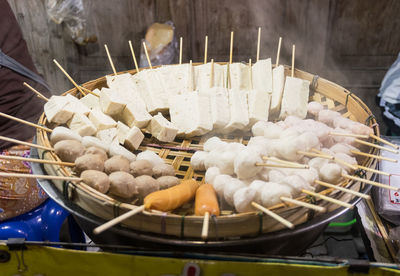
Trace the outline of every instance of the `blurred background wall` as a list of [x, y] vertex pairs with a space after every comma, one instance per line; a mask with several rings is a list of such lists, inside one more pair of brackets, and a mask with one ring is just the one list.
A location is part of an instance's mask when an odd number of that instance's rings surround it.
[[89, 43], [85, 46], [74, 43], [66, 30], [65, 24], [55, 24], [46, 13], [46, 0], [8, 0], [16, 15], [37, 68], [45, 77], [53, 89], [53, 94], [60, 94], [73, 86], [53, 64], [53, 58], [58, 60], [77, 82], [81, 83], [112, 73], [103, 45], [107, 43], [118, 71], [133, 69], [133, 64], [127, 40], [132, 40], [135, 50], [139, 53], [141, 41], [149, 24], [171, 20], [176, 27], [176, 37], [184, 37], [183, 62], [203, 60], [205, 34], [209, 37], [208, 57], [220, 61], [227, 61], [229, 54], [230, 30], [235, 32], [233, 61], [245, 61], [256, 56], [257, 28], [262, 26], [261, 49], [261, 58], [271, 57], [274, 64], [279, 36], [283, 36], [283, 47], [281, 53], [280, 63], [290, 64], [292, 43], [296, 45], [296, 67], [330, 80], [343, 86], [359, 96], [369, 106], [381, 122], [381, 114], [375, 99], [382, 79], [389, 66], [393, 63], [400, 49], [400, 1], [392, 0], [254, 0], [249, 1], [237, 0], [129, 0], [107, 1], [83, 0], [84, 18], [88, 32], [96, 37], [98, 41]]

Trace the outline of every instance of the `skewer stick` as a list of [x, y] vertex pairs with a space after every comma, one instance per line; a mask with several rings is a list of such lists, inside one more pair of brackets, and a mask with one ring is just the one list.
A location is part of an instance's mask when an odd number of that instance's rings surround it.
[[117, 224], [127, 219], [132, 216], [141, 212], [143, 212], [144, 208], [144, 205], [142, 205], [138, 207], [127, 212], [122, 215], [115, 218], [97, 227], [93, 230], [93, 233], [97, 235]]
[[300, 206], [314, 210], [318, 212], [326, 212], [326, 208], [324, 207], [312, 204], [301, 201], [286, 197], [280, 197], [280, 198], [282, 201], [292, 203], [292, 204]]
[[372, 172], [378, 174], [389, 176], [391, 176], [391, 174], [386, 172], [381, 171], [367, 167], [361, 166], [362, 165], [357, 165], [358, 169], [362, 169], [363, 170]]
[[86, 92], [93, 95], [97, 97], [101, 97], [99, 95], [88, 89], [82, 86], [80, 86], [81, 88], [82, 89]]
[[203, 240], [207, 239], [208, 235], [209, 225], [209, 219], [210, 215], [209, 212], [205, 212], [203, 223], [201, 235], [201, 237]]
[[0, 112], [0, 116], [12, 120], [37, 128], [43, 130], [47, 132], [52, 132], [53, 130], [43, 126], [41, 126], [19, 118], [13, 116]]
[[72, 78], [64, 69], [54, 58], [53, 61], [57, 66], [65, 75], [78, 90], [82, 95], [86, 96], [86, 95], [82, 90], [80, 87]]
[[147, 49], [146, 44], [143, 40], [143, 44], [145, 53], [150, 69], [153, 69], [149, 55]]
[[39, 163], [48, 164], [52, 164], [56, 165], [72, 167], [76, 165], [74, 163], [58, 161], [48, 160], [39, 159], [33, 158], [29, 158], [17, 156], [5, 155], [0, 155], [0, 159], [9, 160], [15, 160], [28, 162]]
[[256, 163], [256, 166], [271, 167], [281, 168], [285, 168], [302, 169], [306, 169], [305, 167], [293, 166], [294, 165], [281, 164], [277, 164], [261, 163]]
[[233, 45], [234, 33], [235, 32], [231, 31], [230, 44], [230, 53], [229, 60], [229, 64], [232, 64], [233, 48]]
[[260, 49], [261, 33], [261, 27], [259, 27], [258, 30], [258, 34], [257, 47], [256, 62], [258, 62], [259, 61]]
[[370, 136], [357, 134], [349, 133], [333, 132], [329, 132], [329, 135], [336, 136], [352, 137], [357, 138], [364, 139], [368, 139], [369, 137]]
[[367, 153], [361, 152], [362, 151], [351, 150], [351, 153], [355, 155], [359, 155], [373, 158], [380, 160], [385, 160], [391, 162], [397, 163], [398, 161], [395, 159], [390, 158], [377, 155], [375, 155]]
[[400, 190], [400, 188], [398, 188], [388, 185], [373, 181], [357, 177], [348, 175], [342, 173], [342, 177], [353, 180], [361, 182], [375, 186], [379, 187], [396, 191]]
[[136, 58], [135, 54], [131, 40], [128, 41], [128, 42], [132, 56], [134, 63], [136, 71], [136, 72], [140, 72], [138, 64]]
[[333, 160], [334, 158], [335, 157], [325, 154], [323, 154], [311, 152], [297, 151], [297, 154], [300, 154], [306, 156], [315, 157], [319, 157], [321, 158]]
[[211, 71], [210, 76], [211, 74], [210, 79], [210, 88], [213, 87], [214, 83], [214, 59], [211, 59]]
[[378, 145], [368, 142], [358, 139], [355, 139], [355, 142], [365, 145], [379, 149], [391, 152], [397, 154], [399, 153], [398, 150], [395, 150], [388, 148]]
[[27, 178], [41, 179], [56, 180], [76, 181], [82, 181], [82, 179], [81, 178], [73, 177], [62, 176], [46, 175], [41, 175], [18, 173], [8, 173], [0, 172], [0, 177], [8, 177]]
[[262, 157], [264, 160], [268, 160], [283, 164], [291, 165], [296, 166], [307, 169], [310, 167], [308, 165], [302, 164], [297, 163], [284, 160], [283, 160], [273, 157], [264, 156]]
[[104, 45], [108, 58], [113, 71], [114, 75], [117, 75], [117, 73], [113, 62], [111, 56], [109, 52], [108, 47], [105, 43]]
[[31, 86], [25, 82], [23, 82], [23, 85], [27, 87], [32, 91], [40, 98], [46, 101], [49, 101], [49, 99], [42, 94]]
[[51, 148], [35, 144], [18, 140], [17, 139], [9, 138], [4, 136], [0, 136], [0, 140], [2, 140], [17, 144], [25, 145], [31, 147], [45, 150], [52, 151], [55, 149]]
[[353, 206], [350, 204], [333, 198], [320, 194], [307, 190], [302, 189], [302, 193], [304, 193], [321, 199], [338, 205], [342, 206], [346, 208], [353, 209]]
[[183, 41], [183, 37], [180, 37], [180, 42], [179, 57], [179, 64], [182, 64], [182, 53]]
[[253, 60], [249, 59], [249, 70], [250, 76], [249, 80], [250, 84], [250, 88], [253, 89], [252, 74], [252, 61]]
[[205, 36], [205, 47], [204, 60], [204, 64], [208, 63], [207, 62], [208, 46], [208, 36]]
[[294, 228], [294, 224], [289, 221], [278, 215], [266, 208], [260, 205], [255, 202], [250, 203], [256, 208], [284, 225], [289, 228], [292, 229]]
[[315, 183], [325, 187], [332, 188], [338, 190], [355, 195], [356, 196], [366, 199], [370, 199], [371, 197], [368, 195], [349, 189], [339, 186], [335, 185], [325, 182], [319, 180], [315, 180]]
[[291, 73], [291, 77], [294, 77], [294, 70], [295, 54], [295, 45], [293, 45], [292, 50], [292, 62]]
[[374, 139], [385, 144], [390, 146], [396, 149], [399, 149], [399, 146], [392, 143], [380, 137], [373, 134], [370, 134], [369, 136]]
[[276, 60], [276, 67], [280, 66], [279, 65], [280, 50], [281, 50], [282, 37], [280, 37], [279, 40], [278, 44], [278, 48]]

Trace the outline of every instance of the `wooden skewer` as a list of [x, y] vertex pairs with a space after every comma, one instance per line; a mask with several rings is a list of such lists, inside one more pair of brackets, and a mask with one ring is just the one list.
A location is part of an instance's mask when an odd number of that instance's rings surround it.
[[293, 166], [294, 165], [282, 164], [277, 164], [261, 163], [256, 163], [256, 166], [271, 167], [281, 168], [285, 168], [302, 169], [306, 169], [305, 167]]
[[180, 41], [179, 56], [179, 64], [182, 64], [182, 51], [183, 41], [183, 37], [180, 37]]
[[319, 180], [315, 180], [315, 183], [320, 184], [318, 185], [324, 186], [330, 188], [336, 189], [344, 192], [349, 193], [362, 198], [367, 199], [368, 199], [372, 198], [368, 195], [349, 189], [339, 186], [335, 185], [325, 182]]
[[366, 139], [370, 138], [366, 135], [362, 135], [350, 133], [333, 132], [329, 132], [329, 135], [336, 136], [355, 137], [354, 138]]
[[145, 53], [150, 69], [153, 69], [149, 55], [147, 49], [146, 44], [143, 40], [143, 44]]
[[42, 94], [31, 86], [25, 82], [23, 82], [23, 85], [27, 87], [36, 94], [37, 94], [38, 97], [46, 101], [49, 101], [49, 99]]
[[373, 154], [366, 153], [359, 151], [354, 150], [350, 150], [352, 154], [357, 155], [358, 155], [374, 158], [380, 160], [385, 160], [391, 162], [397, 163], [398, 161], [395, 159], [390, 158], [377, 155], [373, 155]]
[[130, 47], [130, 49], [134, 63], [136, 71], [139, 72], [140, 72], [140, 71], [137, 61], [133, 47], [131, 40], [129, 40], [128, 43]]
[[391, 174], [386, 172], [381, 171], [367, 167], [361, 166], [362, 165], [357, 165], [358, 169], [362, 169], [363, 170], [372, 172], [378, 174], [389, 176], [391, 176]]
[[76, 165], [74, 163], [58, 161], [48, 160], [39, 159], [33, 158], [29, 158], [17, 156], [5, 155], [0, 155], [0, 159], [9, 160], [15, 160], [28, 162], [39, 163], [48, 164], [52, 164], [56, 165], [72, 167]]
[[280, 37], [279, 40], [278, 44], [278, 48], [276, 60], [276, 67], [280, 66], [279, 65], [280, 50], [281, 50], [282, 37]]
[[0, 172], [0, 176], [3, 177], [8, 177], [27, 178], [41, 179], [56, 180], [76, 181], [82, 181], [82, 179], [81, 178], [73, 177], [62, 176], [46, 175], [25, 174], [23, 173], [8, 173]]
[[373, 134], [370, 134], [369, 136], [374, 139], [385, 144], [390, 146], [396, 149], [399, 149], [399, 146], [392, 143], [380, 137]]
[[213, 87], [214, 83], [214, 59], [211, 59], [211, 71], [210, 84], [210, 88]]
[[300, 206], [314, 210], [318, 212], [326, 212], [326, 208], [324, 207], [312, 204], [301, 201], [286, 197], [280, 197], [280, 198], [282, 201], [292, 203], [292, 204]]
[[323, 154], [311, 152], [297, 151], [297, 154], [300, 154], [306, 156], [315, 157], [319, 157], [321, 158], [333, 160], [334, 158], [335, 157], [325, 154]]
[[144, 208], [144, 205], [142, 205], [138, 207], [127, 212], [122, 215], [115, 218], [97, 227], [93, 230], [93, 233], [97, 235], [117, 224], [127, 219], [132, 216], [141, 212], [143, 212]]
[[37, 148], [45, 150], [53, 151], [55, 149], [39, 145], [26, 142], [11, 138], [6, 137], [4, 136], [0, 136], [0, 140], [2, 140], [10, 142], [17, 144], [25, 145], [30, 147]]
[[0, 116], [12, 120], [37, 128], [43, 130], [47, 132], [52, 132], [53, 130], [46, 127], [41, 126], [19, 118], [13, 116], [0, 112]]
[[204, 60], [204, 64], [208, 63], [207, 62], [208, 46], [208, 36], [205, 36], [205, 47]]
[[231, 31], [230, 44], [230, 53], [229, 60], [229, 64], [232, 64], [233, 48], [233, 45], [234, 33], [235, 32]]
[[258, 34], [257, 47], [256, 62], [258, 62], [259, 61], [260, 49], [261, 33], [261, 27], [259, 27], [258, 30]]
[[375, 186], [379, 187], [396, 191], [400, 190], [400, 188], [398, 188], [388, 185], [373, 181], [357, 177], [348, 175], [342, 173], [342, 177], [353, 180], [361, 182]]
[[334, 199], [324, 195], [320, 194], [307, 190], [302, 189], [302, 193], [304, 193], [321, 199], [338, 205], [342, 206], [346, 208], [353, 209], [353, 206], [350, 204], [345, 202], [339, 201], [341, 200]]
[[309, 165], [301, 164], [297, 163], [284, 160], [279, 159], [274, 157], [263, 156], [262, 158], [265, 160], [270, 160], [275, 162], [289, 165], [296, 166], [307, 169], [309, 168]]
[[294, 77], [294, 70], [295, 54], [295, 45], [293, 45], [292, 50], [292, 64], [291, 73], [291, 77]]
[[54, 58], [53, 61], [57, 66], [65, 75], [78, 90], [82, 95], [86, 96], [86, 95], [80, 87], [72, 78], [64, 69]]
[[266, 208], [260, 205], [255, 202], [250, 203], [256, 208], [284, 225], [289, 228], [292, 229], [294, 228], [294, 224], [289, 221], [278, 215]]
[[82, 86], [80, 86], [81, 88], [82, 89], [86, 92], [93, 95], [97, 97], [101, 97], [99, 95], [88, 89]]
[[249, 73], [250, 77], [249, 80], [250, 84], [250, 88], [253, 89], [252, 74], [252, 61], [250, 57], [249, 62]]
[[111, 56], [109, 52], [108, 47], [105, 43], [104, 45], [106, 52], [107, 55], [111, 66], [113, 71], [114, 75], [117, 75], [117, 73], [113, 62]]
[[400, 153], [396, 150], [395, 150], [388, 148], [378, 145], [368, 142], [361, 140], [356, 138], [355, 141], [355, 142], [365, 145], [379, 149], [391, 152], [396, 154]]
[[203, 224], [202, 228], [201, 237], [203, 240], [207, 239], [208, 235], [209, 225], [209, 219], [210, 215], [209, 212], [205, 212], [204, 218], [203, 220]]

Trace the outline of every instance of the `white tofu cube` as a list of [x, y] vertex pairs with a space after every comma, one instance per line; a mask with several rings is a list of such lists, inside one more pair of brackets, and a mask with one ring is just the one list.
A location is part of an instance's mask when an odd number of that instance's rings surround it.
[[248, 108], [247, 95], [246, 91], [235, 89], [230, 89], [229, 92], [230, 119], [229, 123], [223, 130], [224, 133], [228, 133], [237, 130], [246, 130], [249, 124]]
[[277, 117], [279, 116], [281, 105], [282, 98], [285, 79], [284, 68], [281, 64], [279, 66], [273, 69], [273, 90], [271, 100], [270, 112], [270, 116]]
[[188, 92], [193, 91], [193, 68], [188, 64], [180, 64], [176, 65], [165, 65], [161, 67], [156, 69], [158, 72], [164, 88], [166, 93], [169, 97], [174, 95], [181, 94]]
[[272, 81], [272, 69], [271, 58], [267, 58], [269, 59], [260, 60], [253, 65], [252, 68], [252, 89], [257, 90], [272, 94], [273, 79]]
[[118, 141], [120, 144], [124, 144], [125, 140], [126, 137], [130, 129], [128, 126], [123, 123], [119, 121], [117, 123], [117, 137]]
[[285, 119], [288, 115], [296, 116], [302, 119], [306, 118], [307, 112], [307, 108], [309, 96], [309, 87], [310, 83], [309, 81], [293, 77], [286, 77], [285, 85], [283, 94], [282, 101], [280, 116], [281, 119]]
[[94, 124], [89, 120], [87, 116], [84, 115], [79, 113], [75, 113], [71, 120], [68, 123], [68, 127], [73, 131], [77, 133], [82, 136], [90, 136], [95, 134], [97, 130]]
[[69, 94], [68, 93], [65, 97], [68, 99], [69, 103], [66, 107], [68, 109], [75, 113], [79, 113], [81, 114], [88, 115], [90, 111], [90, 109], [85, 105], [81, 102], [80, 102], [78, 98]]
[[69, 103], [68, 99], [66, 97], [62, 96], [52, 96], [49, 100], [44, 106], [44, 111], [48, 121], [52, 123], [60, 124], [64, 124], [68, 122], [67, 121], [71, 119], [74, 113], [70, 108], [66, 109], [66, 107]]
[[117, 91], [109, 89], [110, 88], [102, 88], [100, 94], [100, 104], [102, 112], [106, 114], [111, 116], [115, 116], [121, 113], [124, 108], [126, 104], [121, 98], [120, 95], [118, 95]]
[[101, 130], [96, 133], [96, 137], [107, 144], [111, 144], [117, 136], [117, 128], [109, 128], [107, 129]]
[[229, 64], [230, 80], [230, 88], [234, 89], [245, 90], [250, 90], [251, 88], [250, 69], [251, 69], [248, 65], [241, 63], [231, 63], [233, 64]]
[[197, 92], [191, 92], [186, 94], [188, 100], [184, 106], [187, 108], [187, 116], [186, 120], [190, 121], [189, 126], [189, 130], [188, 128], [185, 133], [188, 137], [202, 135], [211, 131], [213, 126], [210, 103], [210, 98], [204, 95], [201, 95]]
[[144, 106], [141, 105], [136, 103], [137, 102], [132, 101], [125, 106], [120, 117], [122, 121], [130, 127], [136, 126], [140, 128], [146, 127], [152, 118], [152, 117], [147, 111]]
[[214, 88], [199, 91], [200, 94], [209, 96], [210, 102], [211, 112], [213, 127], [213, 129], [216, 130], [223, 128], [229, 123], [230, 117], [230, 111], [228, 95], [228, 89], [220, 87], [212, 87]]
[[129, 130], [125, 139], [124, 145], [128, 148], [132, 150], [137, 150], [139, 147], [144, 138], [144, 136], [140, 129], [135, 126]]
[[267, 91], [258, 90], [254, 89], [254, 90], [247, 91], [248, 105], [249, 122], [250, 126], [261, 120], [267, 121], [268, 120], [269, 110], [271, 99], [271, 94], [266, 92]]
[[[94, 109], [96, 108], [100, 109], [100, 101], [99, 97], [95, 96], [94, 95], [89, 93], [90, 94], [88, 94], [80, 99], [79, 101], [83, 104], [90, 109]], [[96, 89], [92, 91], [98, 95], [100, 94], [100, 90]]]
[[175, 138], [178, 131], [178, 128], [177, 128], [170, 122], [165, 118], [163, 116], [161, 113], [159, 113], [153, 117], [150, 123], [150, 131], [153, 136], [158, 140], [164, 142], [172, 142]]
[[117, 125], [116, 121], [109, 116], [103, 113], [101, 110], [93, 109], [89, 114], [88, 118], [90, 119], [97, 129], [98, 131], [101, 130], [115, 127]]

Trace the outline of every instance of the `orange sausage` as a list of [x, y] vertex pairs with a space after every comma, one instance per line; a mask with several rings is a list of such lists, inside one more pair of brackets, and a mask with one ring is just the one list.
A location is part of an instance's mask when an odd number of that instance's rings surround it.
[[179, 184], [167, 189], [154, 192], [148, 195], [144, 199], [144, 205], [146, 209], [155, 209], [161, 211], [170, 211], [175, 209], [181, 206], [192, 199], [195, 195], [196, 191], [199, 187], [199, 183], [194, 180], [184, 180]]
[[219, 216], [220, 212], [218, 204], [218, 202], [215, 190], [211, 184], [203, 184], [198, 188], [196, 192], [195, 203], [195, 215], [204, 216], [206, 212], [207, 212], [214, 215]]

